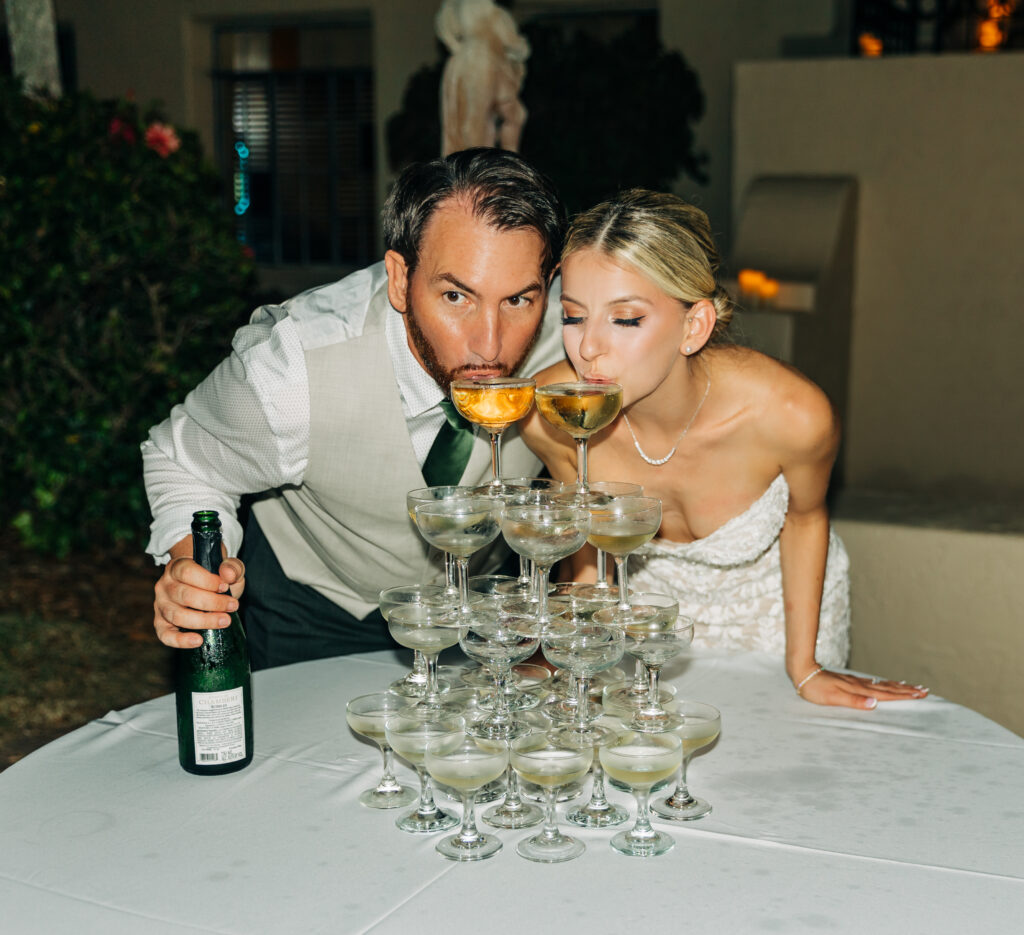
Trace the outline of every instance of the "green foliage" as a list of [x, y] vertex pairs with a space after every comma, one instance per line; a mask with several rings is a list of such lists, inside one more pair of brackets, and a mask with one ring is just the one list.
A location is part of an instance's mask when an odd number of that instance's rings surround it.
[[[571, 213], [586, 209], [622, 189], [639, 186], [667, 192], [683, 172], [699, 183], [707, 182], [705, 154], [697, 150], [694, 127], [703, 113], [704, 101], [698, 78], [679, 53], [666, 51], [652, 31], [638, 26], [609, 39], [596, 38], [582, 30], [567, 30], [542, 20], [527, 23], [522, 30], [532, 46], [521, 98], [529, 113], [520, 147], [523, 155], [552, 178]], [[401, 111], [389, 118], [387, 133], [390, 166], [395, 172], [412, 162], [436, 158], [440, 153], [440, 114], [439, 91], [444, 62], [421, 68], [411, 77], [404, 94]]]
[[87, 94], [37, 99], [26, 97], [16, 83], [0, 81], [0, 523], [15, 525], [26, 545], [59, 555], [77, 546], [143, 541], [149, 521], [138, 446], [152, 424], [162, 419], [226, 352], [233, 329], [245, 319], [253, 277], [253, 264], [235, 238], [219, 175], [203, 160], [196, 134], [171, 130], [154, 109], [142, 110], [129, 101], [100, 101]]

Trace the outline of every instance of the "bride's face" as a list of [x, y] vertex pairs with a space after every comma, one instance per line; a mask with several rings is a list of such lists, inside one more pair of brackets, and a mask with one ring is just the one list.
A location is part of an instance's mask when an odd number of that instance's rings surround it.
[[627, 406], [649, 395], [662, 384], [674, 367], [685, 365], [682, 349], [689, 329], [685, 304], [668, 295], [635, 268], [618, 262], [597, 250], [585, 249], [569, 255], [562, 263], [563, 341], [570, 360], [580, 379], [597, 382], [614, 382], [623, 386], [623, 405]]

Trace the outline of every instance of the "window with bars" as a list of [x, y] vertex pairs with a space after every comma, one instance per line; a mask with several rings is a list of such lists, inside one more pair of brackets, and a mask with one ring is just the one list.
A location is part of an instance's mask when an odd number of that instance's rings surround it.
[[366, 264], [374, 257], [376, 224], [373, 95], [370, 25], [368, 21], [328, 25], [218, 27], [215, 36], [216, 68], [214, 72], [217, 157], [230, 184], [240, 240], [251, 247], [259, 263], [288, 266]]

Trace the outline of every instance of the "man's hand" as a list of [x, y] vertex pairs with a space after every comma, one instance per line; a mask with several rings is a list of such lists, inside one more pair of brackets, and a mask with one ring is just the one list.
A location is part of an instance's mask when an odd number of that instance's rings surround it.
[[202, 644], [202, 637], [193, 630], [228, 627], [231, 622], [230, 613], [238, 609], [238, 599], [244, 588], [244, 565], [239, 558], [228, 558], [219, 566], [219, 574], [212, 574], [193, 561], [191, 536], [187, 536], [171, 550], [171, 558], [155, 585], [154, 626], [158, 639], [167, 646], [179, 649], [196, 648]]

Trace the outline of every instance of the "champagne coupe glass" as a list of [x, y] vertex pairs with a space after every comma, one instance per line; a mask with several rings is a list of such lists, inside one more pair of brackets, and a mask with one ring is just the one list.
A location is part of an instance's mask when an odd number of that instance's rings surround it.
[[619, 413], [622, 403], [622, 387], [611, 383], [568, 382], [551, 384], [537, 388], [535, 397], [536, 405], [542, 417], [556, 428], [569, 434], [575, 439], [577, 448], [577, 481], [581, 491], [576, 505], [585, 505], [590, 497], [587, 463], [587, 447], [590, 436], [610, 424]]
[[439, 690], [437, 675], [437, 659], [441, 651], [457, 644], [465, 628], [466, 619], [454, 609], [432, 607], [426, 604], [411, 603], [396, 607], [389, 613], [388, 628], [393, 639], [404, 647], [420, 651], [424, 658], [427, 669], [427, 680], [422, 697], [412, 706], [424, 715], [436, 716], [461, 714], [461, 709], [454, 705], [441, 703], [443, 696]]
[[610, 729], [591, 724], [603, 713], [597, 705], [592, 712], [589, 703], [589, 681], [594, 674], [612, 667], [621, 659], [624, 649], [624, 636], [621, 628], [587, 623], [576, 625], [555, 621], [542, 634], [542, 650], [546, 659], [557, 667], [570, 670], [576, 681], [575, 722], [552, 732], [555, 736], [567, 743], [590, 749], [601, 740], [610, 739]]
[[686, 777], [688, 764], [696, 752], [712, 744], [720, 733], [721, 717], [718, 709], [710, 705], [697, 702], [681, 702], [673, 706], [674, 713], [682, 718], [682, 723], [673, 729], [682, 741], [682, 762], [675, 790], [666, 798], [658, 801], [652, 807], [653, 812], [665, 819], [684, 821], [697, 819], [712, 812], [712, 807], [706, 800], [693, 797], [688, 790]]
[[508, 746], [504, 741], [483, 739], [459, 730], [428, 742], [425, 757], [426, 768], [435, 781], [457, 790], [461, 795], [463, 807], [463, 819], [459, 833], [441, 840], [436, 846], [436, 850], [448, 859], [459, 861], [481, 860], [492, 856], [502, 848], [500, 839], [477, 830], [474, 814], [476, 794], [482, 787], [499, 778], [506, 770], [509, 760]]
[[[504, 498], [506, 505], [540, 505], [551, 501], [567, 486], [551, 478], [543, 477], [518, 477], [505, 480], [504, 485], [512, 491], [509, 496]], [[529, 598], [533, 590], [534, 578], [532, 564], [525, 556], [519, 555], [519, 575], [514, 585], [502, 585], [499, 589], [501, 593], [518, 596], [520, 598]]]
[[459, 823], [456, 816], [439, 808], [434, 801], [429, 775], [424, 764], [427, 744], [432, 740], [465, 729], [465, 720], [461, 717], [439, 717], [433, 720], [428, 720], [410, 713], [399, 713], [387, 718], [385, 722], [385, 736], [392, 749], [400, 756], [413, 765], [420, 781], [420, 792], [419, 803], [413, 811], [397, 820], [396, 825], [400, 830], [410, 833], [428, 833], [456, 827]]
[[507, 508], [502, 523], [502, 534], [513, 551], [534, 561], [538, 573], [537, 618], [543, 627], [551, 620], [548, 611], [548, 586], [550, 570], [555, 563], [575, 553], [583, 544], [590, 526], [590, 514], [584, 508], [543, 506], [513, 506]]
[[649, 857], [665, 853], [674, 845], [673, 837], [652, 828], [648, 803], [652, 787], [657, 783], [673, 776], [680, 767], [682, 760], [682, 741], [675, 733], [652, 733], [625, 731], [599, 750], [600, 761], [608, 776], [630, 786], [637, 803], [637, 816], [633, 829], [617, 833], [610, 841], [612, 848], [628, 856]]
[[386, 719], [398, 713], [408, 700], [390, 691], [363, 695], [350, 700], [346, 707], [346, 719], [349, 726], [354, 732], [368, 738], [378, 745], [382, 753], [384, 762], [382, 777], [375, 788], [364, 791], [359, 797], [359, 802], [367, 807], [384, 809], [399, 807], [409, 804], [416, 798], [414, 791], [401, 785], [394, 775], [392, 750], [386, 738]]
[[[637, 658], [633, 682], [627, 685], [606, 688], [604, 702], [611, 705], [609, 713], [631, 715], [633, 711], [650, 703], [650, 674], [637, 649], [646, 632], [655, 633], [670, 626], [678, 617], [678, 602], [670, 596], [651, 592], [632, 594], [629, 605], [630, 615], [624, 615], [619, 607], [601, 609], [594, 616], [594, 621], [609, 625], [620, 625], [627, 633], [627, 652]], [[660, 688], [654, 703], [660, 703], [672, 698], [671, 690]], [[687, 642], [692, 639], [692, 621], [690, 630]], [[628, 633], [633, 632], [633, 638], [629, 638]]]
[[[444, 586], [428, 584], [408, 584], [385, 589], [379, 593], [379, 607], [386, 624], [391, 612], [396, 607], [408, 604], [423, 604], [437, 609], [458, 610], [457, 589], [454, 596]], [[412, 670], [403, 678], [391, 683], [388, 690], [410, 697], [421, 697], [425, 692], [427, 681], [426, 663], [419, 650], [413, 649], [414, 661]], [[484, 601], [486, 596], [471, 591], [469, 597], [470, 604], [475, 605]], [[439, 678], [438, 689], [443, 693], [449, 689], [449, 683]]]
[[464, 617], [471, 613], [468, 586], [468, 565], [470, 556], [496, 539], [500, 531], [503, 506], [500, 500], [483, 497], [465, 497], [418, 504], [415, 509], [417, 527], [425, 539], [431, 544], [454, 556], [458, 572], [459, 588], [459, 606]]
[[689, 617], [675, 616], [658, 620], [652, 619], [627, 627], [625, 631], [626, 650], [642, 662], [647, 672], [648, 690], [641, 704], [635, 708], [630, 727], [640, 730], [658, 730], [672, 729], [681, 725], [681, 718], [665, 709], [661, 700], [659, 677], [662, 666], [676, 656], [692, 642], [694, 624]]
[[469, 726], [466, 731], [483, 738], [510, 740], [531, 730], [528, 722], [521, 716], [510, 711], [507, 700], [506, 686], [511, 674], [512, 666], [525, 660], [538, 649], [541, 626], [535, 618], [499, 615], [495, 620], [477, 620], [464, 631], [459, 641], [461, 648], [472, 659], [486, 666], [492, 674], [495, 690], [490, 714]]
[[535, 383], [534, 378], [496, 377], [454, 379], [450, 385], [450, 396], [455, 407], [468, 421], [484, 427], [490, 435], [492, 462], [492, 479], [489, 486], [491, 495], [502, 495], [504, 486], [501, 478], [500, 455], [500, 438], [508, 426], [526, 416], [534, 403]]
[[[494, 827], [513, 829], [532, 827], [544, 821], [544, 812], [540, 807], [524, 800], [518, 775], [510, 763], [504, 777], [504, 794], [502, 802], [487, 810], [482, 817], [483, 822]], [[550, 728], [552, 722], [540, 712], [530, 712], [522, 716], [532, 731], [544, 732]]]
[[608, 729], [606, 733], [594, 734], [595, 741], [593, 751], [591, 797], [587, 802], [575, 808], [566, 815], [567, 821], [580, 827], [593, 828], [601, 828], [619, 825], [628, 820], [629, 815], [626, 810], [609, 801], [606, 794], [604, 770], [601, 766], [599, 752], [601, 747], [613, 742], [624, 729], [621, 720], [606, 714], [597, 721], [598, 726]]
[[583, 842], [562, 834], [558, 829], [555, 809], [557, 788], [581, 780], [587, 773], [593, 757], [592, 746], [580, 747], [559, 738], [552, 733], [534, 732], [511, 741], [510, 762], [513, 769], [520, 777], [541, 787], [544, 791], [545, 813], [544, 827], [539, 833], [518, 842], [517, 852], [526, 859], [546, 863], [562, 862], [579, 856], [586, 850]]
[[[411, 521], [418, 526], [414, 508], [422, 503], [431, 503], [451, 499], [463, 498], [472, 495], [472, 488], [450, 485], [442, 485], [430, 487], [418, 488], [408, 491], [406, 495], [406, 505]], [[444, 558], [446, 587], [447, 592], [453, 600], [458, 600], [458, 589], [455, 579], [455, 566], [454, 557], [445, 551]]]
[[[643, 492], [642, 486], [634, 483], [614, 481], [596, 481], [589, 484], [590, 497], [587, 506], [601, 507], [617, 497], [634, 496], [641, 496]], [[596, 582], [592, 584], [581, 584], [577, 586], [579, 596], [593, 600], [610, 598], [615, 591], [608, 579], [606, 554], [603, 549], [596, 547]], [[555, 497], [556, 501], [576, 504], [581, 492], [579, 485], [565, 485]]]
[[[662, 505], [660, 499], [627, 495], [591, 509], [591, 521], [588, 542], [612, 555], [616, 564], [619, 593], [618, 612], [613, 619], [622, 627], [639, 618], [643, 611], [631, 608], [629, 600], [627, 561], [631, 553], [654, 537], [661, 525]], [[610, 617], [604, 622], [613, 622]]]

